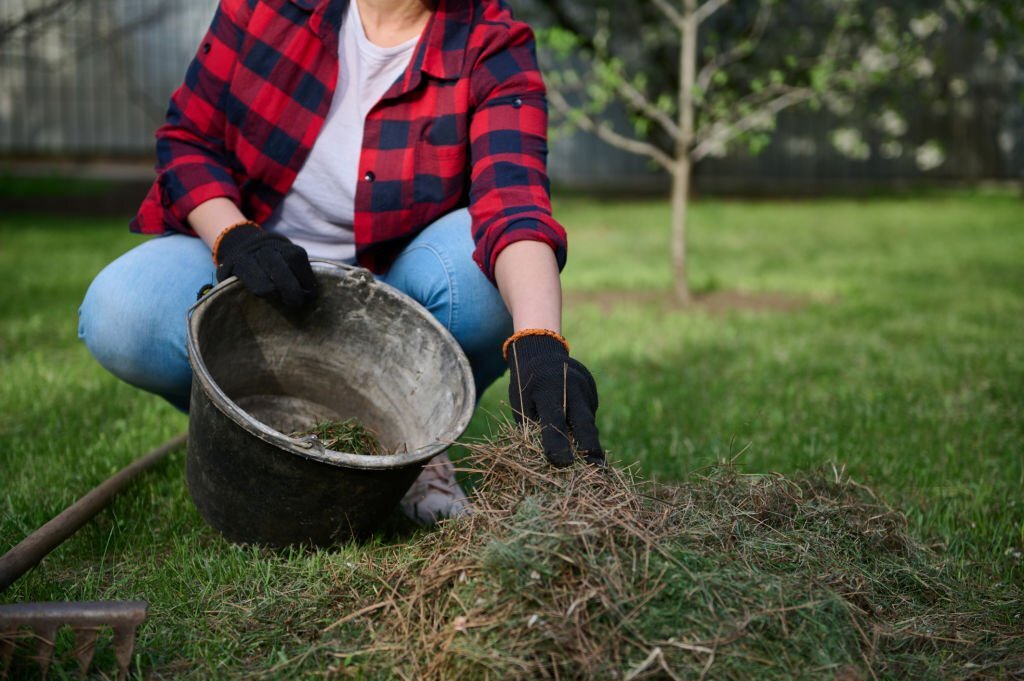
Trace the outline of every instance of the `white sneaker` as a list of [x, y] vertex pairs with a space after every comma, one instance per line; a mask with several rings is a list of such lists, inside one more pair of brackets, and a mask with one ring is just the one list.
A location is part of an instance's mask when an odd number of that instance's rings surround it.
[[405, 515], [419, 524], [426, 526], [432, 525], [442, 519], [472, 513], [472, 508], [465, 494], [456, 481], [454, 466], [446, 453], [441, 453], [430, 460], [401, 501], [400, 506]]

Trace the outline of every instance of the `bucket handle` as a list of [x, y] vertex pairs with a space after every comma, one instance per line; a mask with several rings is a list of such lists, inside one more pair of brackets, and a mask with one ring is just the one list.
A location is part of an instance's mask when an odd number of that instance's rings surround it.
[[[323, 266], [343, 271], [347, 277], [355, 276], [368, 284], [375, 280], [375, 276], [367, 269], [357, 265], [353, 265], [337, 261], [317, 258], [308, 259], [311, 265]], [[204, 284], [197, 293], [196, 301], [189, 307], [186, 317], [186, 322], [190, 322], [194, 311], [200, 302], [210, 294], [229, 285], [237, 280], [237, 276], [233, 276], [214, 284]]]

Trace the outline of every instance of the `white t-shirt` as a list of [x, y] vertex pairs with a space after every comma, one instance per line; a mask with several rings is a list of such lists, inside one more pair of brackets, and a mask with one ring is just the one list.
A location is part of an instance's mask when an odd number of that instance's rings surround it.
[[305, 249], [310, 257], [354, 263], [355, 253], [353, 226], [355, 196], [365, 119], [369, 111], [407, 67], [419, 37], [393, 47], [383, 48], [370, 42], [364, 31], [356, 0], [351, 0], [339, 34], [339, 67], [337, 88], [323, 126], [305, 162], [284, 199], [264, 225], [265, 229], [279, 232]]

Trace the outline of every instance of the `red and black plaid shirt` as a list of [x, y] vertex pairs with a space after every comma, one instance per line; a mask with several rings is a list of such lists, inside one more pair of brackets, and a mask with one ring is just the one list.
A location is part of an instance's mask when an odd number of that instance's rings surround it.
[[[552, 218], [546, 169], [547, 112], [544, 85], [537, 66], [532, 31], [514, 19], [501, 0], [440, 0], [406, 69], [366, 117], [355, 202], [354, 233], [358, 263], [376, 272], [384, 271], [414, 235], [447, 212], [468, 204], [472, 218], [476, 262], [492, 281], [495, 258], [504, 247], [518, 240], [538, 240], [553, 247], [560, 267], [565, 263], [565, 230]], [[173, 94], [165, 123], [157, 132], [157, 179], [131, 225], [133, 231], [156, 235], [171, 230], [194, 234], [185, 218], [198, 204], [215, 197], [231, 197], [251, 220], [265, 221], [287, 193], [322, 127], [337, 83], [339, 27], [350, 0], [221, 0], [210, 28], [188, 70], [184, 84]]]

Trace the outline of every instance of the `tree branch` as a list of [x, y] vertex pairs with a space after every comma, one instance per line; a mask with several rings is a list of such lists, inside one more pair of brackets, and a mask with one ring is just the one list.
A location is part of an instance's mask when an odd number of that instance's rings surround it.
[[694, 16], [698, 26], [729, 2], [731, 0], [708, 0], [697, 9]]
[[660, 124], [669, 135], [676, 141], [680, 135], [680, 129], [668, 114], [658, 108], [648, 99], [646, 95], [627, 82], [624, 78], [616, 87], [617, 91], [632, 105], [641, 111], [650, 118]]
[[715, 124], [710, 132], [691, 152], [691, 159], [695, 163], [707, 156], [712, 150], [728, 143], [742, 134], [756, 127], [765, 116], [773, 116], [785, 109], [808, 100], [814, 96], [814, 92], [810, 87], [793, 88], [731, 124]]
[[653, 0], [653, 2], [658, 9], [674, 24], [677, 29], [682, 29], [684, 18], [667, 0]]
[[22, 28], [30, 29], [35, 25], [43, 22], [66, 7], [73, 5], [77, 0], [53, 0], [47, 4], [25, 11], [22, 15], [0, 25], [0, 44], [2, 44], [18, 30]]
[[[602, 53], [607, 58], [606, 50], [602, 50], [593, 40], [594, 31], [580, 23], [564, 6], [562, 0], [538, 0], [537, 4], [550, 14], [551, 19], [544, 19], [573, 33], [580, 41], [579, 57], [585, 58], [588, 52], [600, 59]], [[648, 75], [657, 83], [664, 74], [671, 73], [675, 66], [674, 60], [666, 57], [664, 50], [655, 50], [646, 56], [654, 60], [649, 66]], [[647, 3], [641, 3], [635, 7], [642, 15], [642, 22], [659, 22], [663, 13], [672, 13], [678, 16], [678, 12], [673, 7], [670, 0], [655, 0], [655, 4], [661, 9], [653, 8]], [[676, 135], [672, 128], [674, 123], [669, 116], [662, 113], [663, 120], [653, 113], [657, 108], [650, 110], [634, 101], [631, 95], [620, 90], [619, 94], [628, 99], [641, 115], [659, 124], [671, 135]], [[570, 5], [577, 0], [566, 0]], [[666, 122], [672, 123], [671, 127]]]
[[578, 108], [573, 108], [565, 99], [561, 92], [556, 89], [548, 87], [548, 99], [558, 110], [581, 129], [595, 135], [607, 143], [622, 150], [638, 155], [649, 157], [671, 173], [675, 167], [675, 161], [663, 151], [654, 145], [631, 138], [616, 132], [604, 123], [597, 123], [588, 115]]
[[701, 127], [708, 132], [698, 132], [696, 138], [697, 144], [717, 133], [719, 127], [733, 125], [730, 113], [743, 114], [743, 112], [753, 112], [766, 105], [776, 98], [793, 90], [796, 86], [779, 83], [770, 85], [756, 92], [752, 91], [734, 101], [728, 103], [728, 111], [722, 116], [708, 118]]
[[714, 77], [717, 72], [754, 52], [763, 36], [771, 14], [771, 4], [762, 1], [750, 33], [745, 41], [718, 55], [704, 66], [700, 71], [697, 78], [697, 84], [702, 92], [707, 92]]
[[[732, 123], [721, 119], [709, 121], [705, 127], [708, 133], [697, 135], [697, 148], [701, 150], [701, 157], [705, 156], [715, 147], [723, 143], [723, 132], [729, 130], [740, 122], [744, 122], [745, 128], [730, 136], [724, 142], [728, 142], [754, 125], [766, 113], [773, 113], [770, 109], [776, 106], [778, 102], [788, 102], [790, 94], [799, 90], [806, 90], [807, 94], [798, 100], [776, 109], [774, 113], [806, 100], [813, 98], [815, 94], [811, 88], [803, 87], [798, 88], [782, 84], [772, 84], [759, 91], [749, 93], [730, 105], [731, 110], [754, 108], [751, 113]], [[846, 22], [840, 17], [835, 23], [826, 39], [822, 51], [814, 61], [818, 63], [836, 59], [845, 31]], [[840, 75], [846, 78], [864, 79], [852, 69], [832, 74], [831, 82], [835, 82]], [[755, 24], [762, 19], [762, 14], [768, 7], [763, 3]], [[762, 34], [769, 17], [764, 14], [761, 26]], [[714, 74], [709, 74], [708, 79], [712, 78]]]
[[[670, 116], [660, 109], [641, 91], [632, 85], [627, 78], [621, 76], [615, 79], [614, 86], [616, 92], [638, 111], [651, 120], [657, 123], [677, 142], [681, 136], [680, 128]], [[604, 44], [599, 41], [594, 43], [593, 56], [590, 60], [590, 70], [593, 74], [598, 70], [594, 68], [594, 62], [599, 62], [607, 68], [611, 57]], [[672, 9], [669, 5], [668, 9]]]
[[555, 0], [548, 2], [540, 2], [539, 4], [553, 14], [556, 25], [566, 29], [578, 37], [584, 49], [594, 50], [594, 45], [591, 37], [592, 32], [574, 19], [562, 6], [560, 2]]

